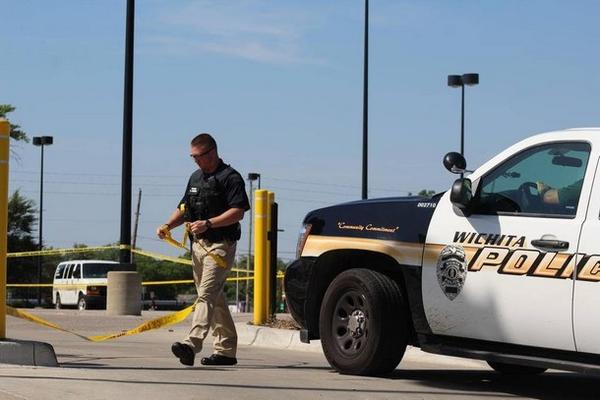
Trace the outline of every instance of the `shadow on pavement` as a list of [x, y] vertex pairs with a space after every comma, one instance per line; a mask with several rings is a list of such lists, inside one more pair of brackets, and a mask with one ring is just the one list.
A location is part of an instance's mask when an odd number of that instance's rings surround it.
[[[22, 379], [28, 382], [39, 380], [61, 380], [67, 382], [88, 382], [118, 384], [161, 385], [166, 385], [185, 386], [199, 388], [240, 389], [248, 393], [253, 390], [260, 391], [266, 390], [271, 391], [276, 395], [280, 391], [309, 392], [320, 393], [321, 396], [327, 396], [327, 393], [334, 394], [359, 394], [382, 395], [411, 395], [428, 396], [425, 398], [437, 398], [440, 396], [454, 396], [458, 394], [452, 391], [426, 391], [418, 389], [368, 389], [346, 388], [337, 388], [318, 386], [312, 387], [277, 385], [262, 385], [218, 383], [205, 382], [175, 381], [162, 381], [128, 380], [93, 378], [79, 378], [47, 376], [22, 376], [2, 375], [3, 378], [18, 379]], [[484, 394], [478, 393], [457, 393], [465, 397], [479, 398], [486, 397], [499, 397], [494, 393]]]
[[551, 400], [574, 399], [598, 399], [600, 392], [600, 377], [566, 372], [547, 372], [541, 375], [527, 376], [509, 376], [490, 371], [440, 370], [405, 370], [399, 369], [386, 378], [391, 379], [412, 381], [434, 388], [465, 392], [489, 393], [503, 393], [537, 399]]

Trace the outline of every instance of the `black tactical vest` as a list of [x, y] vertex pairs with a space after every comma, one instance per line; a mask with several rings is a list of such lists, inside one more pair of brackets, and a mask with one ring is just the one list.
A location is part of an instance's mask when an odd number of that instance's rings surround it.
[[[192, 222], [198, 220], [204, 220], [218, 216], [229, 209], [224, 183], [231, 174], [235, 173], [235, 170], [228, 165], [221, 164], [215, 173], [206, 178], [200, 169], [191, 175], [185, 199], [185, 213], [184, 217], [187, 222]], [[219, 242], [224, 240], [235, 241], [239, 240], [241, 233], [241, 228], [239, 222], [226, 227], [212, 228], [201, 235], [201, 237], [212, 242]]]

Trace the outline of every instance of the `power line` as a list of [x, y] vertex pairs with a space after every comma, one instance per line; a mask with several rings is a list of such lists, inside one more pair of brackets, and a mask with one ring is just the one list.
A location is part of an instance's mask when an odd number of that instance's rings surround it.
[[[335, 187], [351, 189], [360, 189], [360, 186], [356, 185], [335, 183], [324, 183], [312, 181], [307, 181], [276, 177], [270, 177], [264, 174], [263, 179], [264, 182], [271, 180], [306, 185], [330, 187]], [[76, 173], [74, 172], [44, 172], [48, 175], [69, 176], [98, 177], [112, 177], [120, 179], [121, 175], [115, 174]], [[188, 173], [180, 175], [154, 175], [138, 174], [132, 176], [135, 178], [168, 179], [178, 178], [176, 179], [183, 179]], [[387, 188], [372, 187], [370, 191], [386, 192], [393, 193], [403, 192], [410, 193], [418, 192], [418, 190], [398, 190]], [[156, 186], [180, 187], [180, 184], [176, 184], [166, 183], [162, 184], [158, 183], [144, 183], [138, 182], [137, 185]], [[39, 175], [39, 171], [17, 170], [13, 170], [10, 174], [22, 174]], [[301, 191], [301, 189], [280, 188], [283, 190], [292, 190]], [[322, 192], [328, 194], [343, 194], [340, 192]], [[75, 183], [77, 182], [55, 182], [66, 184]], [[99, 183], [94, 183], [86, 182], [89, 184], [101, 184]], [[113, 185], [120, 185], [120, 181]], [[26, 181], [35, 183], [38, 181]], [[106, 183], [107, 186], [113, 183]]]

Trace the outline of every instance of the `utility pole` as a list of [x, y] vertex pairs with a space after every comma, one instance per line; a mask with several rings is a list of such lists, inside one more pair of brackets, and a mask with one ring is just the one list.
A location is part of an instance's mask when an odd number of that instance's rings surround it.
[[362, 199], [368, 199], [368, 35], [369, 27], [368, 29], [369, 9], [369, 1], [365, 0], [365, 11], [364, 34], [364, 65], [363, 88], [363, 145], [362, 168]]
[[123, 135], [122, 154], [122, 176], [121, 199], [121, 222], [119, 263], [131, 264], [131, 189], [132, 167], [132, 124], [133, 102], [134, 44], [134, 32], [135, 0], [127, 0], [126, 21], [125, 60], [124, 87]]
[[139, 188], [138, 196], [138, 200], [136, 210], [134, 228], [133, 238], [132, 245], [132, 249], [136, 248], [137, 235], [138, 227], [140, 212], [140, 206], [141, 202], [142, 192], [141, 188]]

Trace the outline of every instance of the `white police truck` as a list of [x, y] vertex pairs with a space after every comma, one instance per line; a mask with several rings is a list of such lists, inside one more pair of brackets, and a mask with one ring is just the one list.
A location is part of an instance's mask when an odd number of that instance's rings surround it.
[[[485, 360], [495, 370], [503, 373], [536, 374], [551, 368], [596, 373], [600, 372], [600, 291], [600, 128], [579, 128], [536, 135], [520, 142], [502, 152], [464, 178], [457, 179], [449, 190], [431, 198], [415, 197], [376, 199], [341, 204], [312, 211], [305, 218], [298, 245], [298, 257], [285, 271], [285, 288], [289, 310], [302, 327], [301, 340], [320, 339], [327, 359], [337, 371], [348, 374], [379, 375], [395, 370], [409, 344], [428, 352]], [[455, 173], [465, 173], [466, 163], [459, 153], [448, 153], [443, 160], [446, 168]]]

